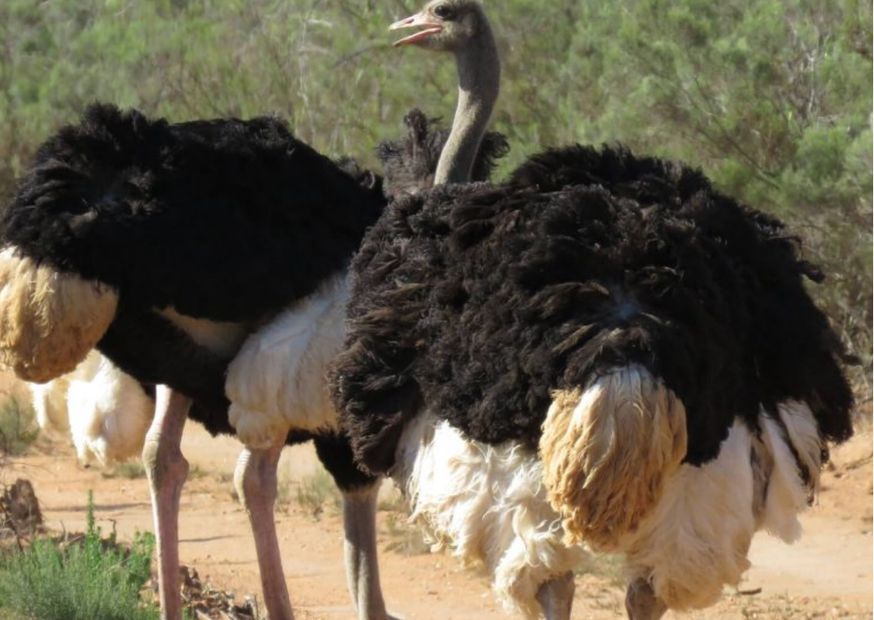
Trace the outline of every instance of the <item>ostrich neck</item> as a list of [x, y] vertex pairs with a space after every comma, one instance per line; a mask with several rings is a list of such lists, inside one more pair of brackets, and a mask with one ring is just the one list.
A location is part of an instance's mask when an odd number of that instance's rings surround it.
[[459, 80], [457, 105], [451, 131], [440, 157], [434, 179], [434, 185], [448, 183], [464, 183], [470, 181], [473, 165], [498, 95], [500, 76], [500, 64], [496, 46], [488, 24], [484, 23], [476, 39], [455, 54]]

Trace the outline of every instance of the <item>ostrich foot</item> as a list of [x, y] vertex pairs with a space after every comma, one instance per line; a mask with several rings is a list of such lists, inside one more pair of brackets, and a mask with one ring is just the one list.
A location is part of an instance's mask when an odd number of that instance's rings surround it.
[[628, 585], [625, 603], [627, 613], [630, 620], [657, 620], [665, 614], [667, 610], [666, 604], [656, 596], [650, 584], [644, 578], [638, 578]]
[[376, 518], [377, 498], [380, 484], [379, 480], [371, 485], [343, 491], [344, 552], [348, 585], [359, 620], [397, 620], [387, 613], [380, 585], [376, 537]]
[[235, 472], [234, 479], [236, 490], [248, 513], [255, 542], [264, 600], [270, 620], [292, 620], [293, 614], [283, 570], [276, 530], [274, 514], [274, 505], [277, 493], [277, 465], [284, 444], [280, 442], [266, 449], [258, 450], [245, 449], [240, 455]]
[[560, 576], [543, 583], [539, 588], [536, 597], [540, 605], [546, 620], [569, 620], [572, 606], [575, 587], [574, 576], [572, 572], [568, 572]]
[[142, 459], [149, 482], [157, 547], [159, 596], [162, 620], [182, 620], [182, 609], [180, 586], [178, 540], [178, 517], [181, 491], [188, 472], [188, 464], [180, 450], [181, 437], [191, 402], [189, 398], [161, 384], [156, 390], [155, 416], [146, 436], [142, 453]]

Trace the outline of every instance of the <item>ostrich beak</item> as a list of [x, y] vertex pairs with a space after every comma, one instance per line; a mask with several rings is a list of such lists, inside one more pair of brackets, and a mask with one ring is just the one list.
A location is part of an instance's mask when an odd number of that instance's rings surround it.
[[397, 30], [407, 28], [423, 28], [417, 32], [393, 43], [395, 47], [403, 45], [417, 43], [434, 34], [441, 32], [443, 28], [441, 23], [435, 21], [422, 11], [410, 17], [397, 21], [389, 26], [389, 30]]

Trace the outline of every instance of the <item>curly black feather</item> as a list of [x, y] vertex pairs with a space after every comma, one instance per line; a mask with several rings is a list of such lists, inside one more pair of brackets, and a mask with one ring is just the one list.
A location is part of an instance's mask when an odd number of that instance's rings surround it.
[[[116, 287], [120, 300], [117, 315], [97, 347], [121, 368], [145, 384], [164, 383], [195, 399], [190, 415], [213, 433], [233, 432], [228, 422], [224, 380], [229, 360], [200, 345], [154, 310], [172, 306], [179, 312], [196, 318], [256, 324], [292, 302], [311, 294], [321, 282], [347, 265], [367, 228], [376, 220], [386, 203], [381, 178], [346, 157], [334, 163], [294, 137], [284, 122], [275, 118], [223, 119], [173, 124], [102, 103], [89, 106], [78, 124], [63, 127], [39, 148], [34, 162], [0, 220], [3, 244], [38, 262]], [[354, 487], [367, 479], [338, 451], [331, 473]], [[430, 148], [441, 149], [445, 134], [428, 136]], [[304, 441], [311, 436], [292, 432], [288, 442]], [[336, 448], [337, 438], [328, 437], [319, 444]]]
[[850, 436], [851, 393], [839, 363], [844, 348], [805, 290], [802, 280], [815, 274], [799, 256], [799, 241], [786, 235], [779, 221], [741, 205], [715, 191], [700, 172], [659, 159], [633, 157], [626, 149], [573, 147], [539, 154], [515, 171], [506, 185], [477, 184], [441, 187], [394, 202], [369, 232], [353, 265], [355, 278], [347, 346], [332, 370], [334, 398], [359, 460], [374, 473], [390, 469], [403, 425], [424, 406], [476, 440], [493, 443], [514, 439], [536, 447], [552, 390], [585, 386], [599, 373], [634, 362], [647, 367], [680, 396], [686, 406], [689, 443], [686, 461], [697, 465], [714, 457], [736, 415], [756, 429], [760, 409], [790, 398], [803, 399], [812, 409], [825, 439], [841, 440]]
[[[385, 177], [385, 193], [390, 198], [398, 198], [430, 188], [433, 184], [433, 179], [443, 146], [448, 138], [449, 130], [438, 127], [439, 119], [428, 119], [420, 109], [412, 109], [404, 118], [404, 122], [408, 129], [407, 135], [399, 140], [381, 142], [377, 149], [377, 154], [382, 164]], [[483, 137], [472, 171], [472, 181], [483, 181], [489, 179], [498, 160], [506, 155], [510, 148], [506, 139], [502, 134], [495, 132], [487, 132]]]
[[379, 215], [385, 203], [378, 188], [368, 190], [329, 160], [292, 136], [284, 122], [269, 117], [244, 121], [233, 119], [170, 124], [163, 120], [150, 120], [135, 110], [123, 112], [111, 105], [92, 105], [78, 125], [66, 126], [39, 148], [34, 165], [22, 181], [2, 221], [4, 244], [16, 246], [22, 254], [84, 277], [112, 285], [132, 303], [145, 307], [174, 307], [183, 314], [216, 320], [235, 321], [259, 319], [312, 292], [325, 277], [343, 268], [358, 245], [364, 231]]

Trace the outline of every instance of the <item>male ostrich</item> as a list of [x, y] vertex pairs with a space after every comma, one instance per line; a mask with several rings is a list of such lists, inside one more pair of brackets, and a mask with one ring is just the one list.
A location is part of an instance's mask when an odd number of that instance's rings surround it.
[[[381, 211], [385, 201], [378, 186], [367, 187], [291, 135], [284, 123], [275, 119], [201, 121], [177, 124], [150, 120], [135, 111], [123, 113], [109, 104], [90, 106], [79, 125], [65, 127], [43, 144], [3, 218], [3, 249], [0, 264], [0, 357], [26, 380], [45, 381], [73, 369], [94, 345], [123, 370], [144, 383], [157, 384], [155, 415], [142, 452], [151, 486], [158, 543], [160, 596], [164, 617], [181, 618], [178, 578], [178, 501], [188, 466], [178, 448], [188, 410], [212, 432], [231, 432], [224, 386], [226, 368], [249, 332], [287, 306], [311, 304], [326, 283], [342, 271], [364, 232]], [[292, 617], [276, 543], [272, 509], [277, 449], [243, 453], [236, 477], [252, 522], [267, 607], [273, 619]], [[363, 508], [360, 489], [374, 487], [373, 480], [357, 471], [333, 434], [318, 437], [319, 454], [330, 455], [326, 464], [343, 489], [352, 513]], [[375, 565], [352, 576], [372, 580], [368, 585], [354, 581], [350, 587], [376, 593], [363, 615], [385, 617]], [[372, 557], [366, 526], [355, 525], [350, 543], [362, 557]], [[276, 443], [303, 438], [287, 430]]]
[[399, 42], [455, 52], [460, 82], [459, 101], [452, 132], [438, 166], [434, 189], [395, 201], [367, 234], [354, 262], [347, 345], [333, 369], [333, 394], [358, 461], [371, 472], [391, 474], [408, 497], [414, 515], [465, 560], [484, 563], [503, 602], [529, 616], [570, 617], [574, 568], [580, 564], [584, 547], [623, 553], [630, 577], [625, 605], [631, 619], [659, 618], [667, 608], [684, 609], [711, 605], [725, 583], [736, 583], [749, 564], [746, 556], [753, 533], [762, 527], [790, 542], [799, 535], [797, 514], [813, 496], [828, 441], [849, 438], [851, 394], [841, 369], [842, 345], [804, 289], [803, 278], [820, 279], [817, 269], [799, 258], [799, 246], [778, 221], [719, 194], [701, 173], [679, 164], [634, 156], [623, 148], [568, 147], [534, 156], [500, 185], [467, 184], [470, 162], [495, 100], [499, 69], [490, 27], [480, 5], [470, 0], [437, 0], [392, 28], [422, 28]]
[[[374, 523], [376, 480], [354, 467], [348, 443], [339, 435], [323, 378], [327, 361], [342, 344], [346, 289], [344, 271], [365, 230], [377, 218], [385, 203], [379, 179], [346, 163], [340, 167], [293, 137], [281, 121], [268, 118], [171, 124], [106, 105], [89, 107], [79, 125], [64, 127], [44, 144], [3, 217], [3, 246], [0, 261], [0, 359], [25, 380], [46, 381], [73, 369], [94, 346], [137, 381], [156, 385], [156, 412], [142, 451], [153, 498], [158, 545], [160, 597], [164, 618], [181, 617], [178, 581], [178, 504], [187, 465], [178, 447], [187, 413], [213, 433], [233, 432], [228, 419], [229, 404], [241, 438], [258, 449], [243, 451], [234, 479], [252, 522], [266, 607], [274, 620], [292, 617], [278, 549], [272, 511], [276, 488], [276, 466], [282, 445], [313, 438], [320, 458], [343, 491], [347, 570], [352, 597], [362, 618], [386, 617], [376, 564]], [[268, 432], [252, 436], [253, 419], [269, 426]], [[404, 154], [412, 148], [404, 142], [386, 149]]]
[[81, 465], [88, 466], [95, 460], [102, 466], [127, 460], [141, 454], [144, 441], [154, 410], [154, 387], [143, 385], [124, 373], [98, 352], [92, 351], [72, 372], [42, 384], [28, 383], [38, 423], [41, 429], [69, 432], [76, 450], [77, 457]]

